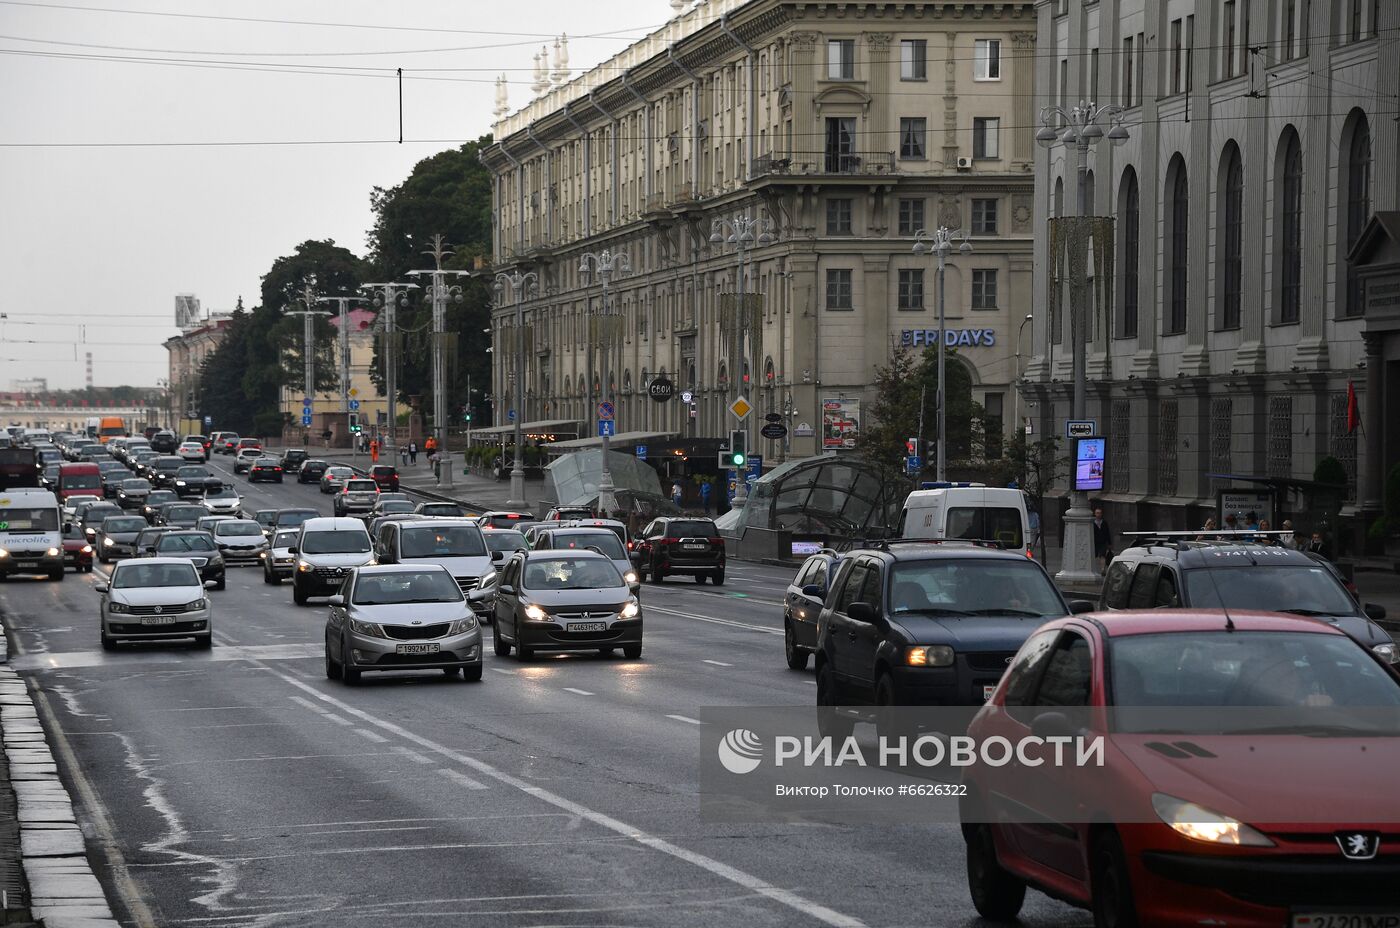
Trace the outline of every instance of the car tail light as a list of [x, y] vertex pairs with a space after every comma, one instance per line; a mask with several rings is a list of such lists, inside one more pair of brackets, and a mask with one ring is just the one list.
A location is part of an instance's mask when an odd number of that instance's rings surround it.
[[679, 539], [672, 537], [664, 537], [658, 541], [658, 544], [665, 545], [679, 544]]
[[720, 537], [712, 537], [707, 539], [710, 544], [715, 545], [722, 545], [724, 540]]

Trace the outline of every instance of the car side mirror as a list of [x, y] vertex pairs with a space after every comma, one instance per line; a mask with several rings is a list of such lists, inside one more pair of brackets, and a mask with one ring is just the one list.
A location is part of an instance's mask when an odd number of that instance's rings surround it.
[[329, 597], [328, 602], [330, 606], [345, 606], [345, 600], [344, 595], [336, 594]]
[[1034, 718], [1031, 725], [1032, 735], [1044, 739], [1055, 737], [1074, 737], [1079, 734], [1068, 717], [1063, 712], [1043, 712]]
[[815, 584], [807, 584], [803, 586], [801, 591], [802, 595], [819, 600], [823, 600], [824, 596], [823, 592], [819, 586]]
[[296, 555], [299, 553], [299, 549], [295, 546], [291, 546], [293, 547], [289, 547], [288, 552], [291, 555]]
[[205, 581], [202, 586], [206, 589], [216, 589], [218, 585], [217, 581]]
[[853, 620], [874, 625], [881, 623], [881, 614], [874, 604], [864, 602], [854, 602], [848, 607], [847, 616]]
[[1387, 612], [1384, 606], [1372, 603], [1363, 604], [1363, 611], [1367, 618], [1378, 622], [1385, 619]]
[[510, 584], [502, 584], [498, 587], [499, 593], [509, 594], [513, 595], [516, 591], [514, 586]]
[[504, 551], [492, 551], [491, 554], [491, 560], [494, 562], [498, 562], [504, 559]]
[[104, 583], [99, 583], [94, 585], [93, 589], [99, 593], [108, 593], [110, 588], [108, 584]]
[[1096, 605], [1092, 601], [1082, 600], [1072, 600], [1069, 604], [1070, 614], [1077, 615], [1088, 613], [1095, 611]]

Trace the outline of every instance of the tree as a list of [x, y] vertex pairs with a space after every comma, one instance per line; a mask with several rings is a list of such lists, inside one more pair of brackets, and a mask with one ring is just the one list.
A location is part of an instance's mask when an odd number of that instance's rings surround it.
[[240, 308], [234, 312], [221, 344], [204, 358], [199, 373], [199, 392], [203, 414], [208, 415], [222, 429], [251, 432], [254, 414], [257, 410], [245, 394], [243, 385], [252, 327], [252, 315]]
[[[907, 347], [899, 347], [891, 356], [889, 364], [876, 370], [873, 382], [875, 396], [862, 425], [858, 446], [866, 458], [885, 469], [903, 472], [907, 438], [919, 436], [922, 420], [927, 461], [936, 457], [937, 409], [937, 354], [930, 350], [917, 357]], [[985, 457], [984, 409], [971, 396], [971, 377], [966, 367], [956, 360], [956, 351], [946, 349], [945, 382], [947, 397], [945, 424], [948, 462], [982, 461]]]

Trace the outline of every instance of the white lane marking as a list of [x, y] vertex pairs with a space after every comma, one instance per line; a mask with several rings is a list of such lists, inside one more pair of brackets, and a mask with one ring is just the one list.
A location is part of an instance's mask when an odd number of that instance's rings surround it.
[[421, 765], [430, 765], [435, 762], [426, 756], [404, 746], [393, 746], [391, 750]]
[[361, 728], [354, 728], [355, 733], [373, 743], [385, 743], [389, 740], [374, 732]]
[[746, 630], [781, 636], [784, 632], [780, 629], [776, 629], [729, 620], [722, 619], [669, 609], [653, 605], [648, 605], [644, 607], [646, 611], [652, 611]]
[[686, 849], [605, 814], [589, 808], [501, 770], [479, 759], [463, 754], [393, 723], [377, 718], [269, 666], [267, 670], [290, 685], [372, 725], [469, 768], [488, 778], [526, 793], [547, 804], [589, 821], [646, 847], [688, 863], [823, 923], [841, 928], [864, 928], [864, 923], [711, 857]]
[[449, 779], [468, 789], [475, 790], [484, 790], [488, 789], [487, 785], [464, 774], [459, 771], [446, 768], [439, 768], [435, 771], [440, 775]]
[[564, 691], [583, 696], [591, 696], [595, 695], [594, 693], [581, 689], [570, 687], [564, 687]]
[[732, 664], [713, 660], [709, 659], [704, 659], [702, 662], [722, 667], [732, 667]]
[[810, 685], [816, 686], [817, 682], [814, 680], [809, 679], [804, 681], [806, 683]]
[[489, 668], [494, 672], [507, 675], [514, 675], [514, 671], [508, 669], [502, 668], [493, 667]]
[[668, 718], [689, 724], [698, 725], [702, 724], [699, 720], [680, 715], [671, 714], [666, 716]]

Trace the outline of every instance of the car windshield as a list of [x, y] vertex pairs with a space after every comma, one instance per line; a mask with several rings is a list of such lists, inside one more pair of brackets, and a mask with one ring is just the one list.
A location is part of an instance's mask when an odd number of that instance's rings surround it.
[[597, 548], [600, 554], [615, 560], [624, 560], [628, 557], [617, 536], [609, 530], [588, 532], [553, 532], [551, 542], [552, 549], [580, 549]]
[[121, 508], [113, 504], [103, 503], [88, 507], [83, 513], [82, 521], [88, 525], [99, 524], [108, 517], [122, 514]]
[[377, 484], [372, 480], [356, 479], [358, 480], [348, 480], [346, 483], [346, 489], [350, 492], [373, 492], [377, 490]]
[[208, 534], [202, 532], [187, 534], [169, 534], [161, 536], [157, 542], [157, 554], [167, 553], [206, 552], [215, 550], [214, 542]]
[[277, 531], [274, 536], [273, 546], [279, 548], [287, 548], [295, 546], [298, 532], [294, 530], [288, 531]]
[[78, 489], [93, 489], [101, 486], [101, 479], [100, 474], [66, 474], [60, 471], [59, 480], [60, 487], [65, 490]]
[[124, 589], [166, 587], [195, 587], [200, 586], [199, 578], [193, 566], [188, 563], [176, 564], [144, 564], [139, 561], [118, 564], [114, 573], [111, 585], [113, 589]]
[[205, 468], [200, 466], [191, 466], [189, 467], [180, 467], [176, 473], [176, 476], [185, 478], [196, 477], [205, 477], [212, 476], [211, 472]]
[[275, 524], [279, 527], [287, 526], [292, 527], [299, 526], [308, 519], [316, 517], [320, 514], [312, 510], [283, 510], [277, 514]]
[[99, 471], [104, 474], [126, 472], [126, 468], [122, 463], [115, 461], [103, 461], [98, 463]]
[[677, 538], [696, 537], [710, 538], [718, 536], [718, 531], [713, 522], [696, 520], [675, 520], [668, 525], [667, 530], [668, 536]]
[[166, 519], [177, 521], [184, 520], [195, 520], [206, 515], [206, 511], [203, 507], [190, 505], [171, 506], [166, 512]]
[[255, 522], [249, 521], [238, 520], [234, 521], [224, 521], [215, 526], [215, 534], [219, 536], [244, 537], [262, 537], [262, 527]]
[[1221, 706], [1255, 710], [1268, 709], [1400, 707], [1400, 685], [1357, 643], [1345, 635], [1310, 632], [1226, 631], [1216, 632], [1162, 633], [1110, 638], [1111, 704], [1122, 707], [1205, 710], [1177, 715], [1162, 712], [1116, 713], [1116, 728], [1131, 731], [1170, 729], [1200, 733], [1249, 727], [1251, 719], [1276, 725], [1280, 713], [1232, 712], [1221, 717]]
[[301, 554], [334, 554], [367, 553], [370, 549], [368, 534], [363, 531], [314, 531], [306, 533], [300, 546]]
[[237, 499], [238, 495], [235, 490], [229, 487], [223, 487], [216, 490], [209, 490], [204, 494], [206, 499]]
[[1189, 602], [1193, 608], [1219, 609], [1225, 608], [1293, 612], [1298, 614], [1336, 616], [1357, 614], [1354, 600], [1326, 569], [1320, 566], [1270, 564], [1254, 566], [1242, 565], [1184, 571]]
[[326, 472], [328, 476], [343, 477], [352, 477], [354, 474], [353, 470], [343, 467], [329, 467]]
[[48, 532], [57, 531], [59, 527], [59, 516], [56, 508], [0, 508], [0, 531], [21, 532], [31, 531], [40, 532]]
[[522, 586], [527, 589], [540, 590], [567, 590], [621, 587], [625, 585], [620, 573], [610, 561], [599, 558], [550, 558], [526, 562]]
[[896, 564], [892, 575], [891, 598], [893, 612], [957, 616], [1013, 616], [1056, 617], [1066, 615], [1064, 603], [1042, 569], [1028, 560], [1005, 556], [992, 559], [947, 559], [908, 561]]
[[167, 490], [153, 490], [148, 497], [147, 501], [147, 505], [153, 508], [167, 502], [172, 502], [178, 499], [178, 495], [173, 491]]
[[481, 531], [473, 526], [448, 526], [436, 527], [427, 526], [402, 529], [402, 558], [413, 558], [483, 556], [487, 554]]
[[113, 517], [105, 519], [102, 524], [102, 531], [107, 534], [116, 533], [129, 533], [138, 532], [148, 527], [146, 520], [140, 516], [135, 517]]
[[493, 552], [510, 552], [529, 549], [522, 533], [508, 530], [502, 531], [498, 530], [484, 533], [485, 542], [489, 550]]
[[256, 522], [265, 527], [273, 526], [276, 524], [277, 514], [276, 510], [260, 510], [255, 513], [254, 518]]
[[123, 480], [121, 486], [124, 491], [134, 491], [149, 490], [151, 486], [149, 482], [144, 479], [138, 478]]
[[441, 570], [362, 574], [356, 579], [352, 601], [356, 605], [381, 605], [411, 603], [438, 603], [461, 602], [462, 594], [456, 583], [449, 574]]
[[414, 506], [411, 502], [400, 500], [391, 500], [380, 503], [379, 512], [386, 514], [399, 513], [408, 513], [413, 511]]

